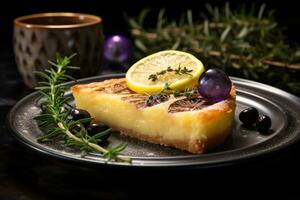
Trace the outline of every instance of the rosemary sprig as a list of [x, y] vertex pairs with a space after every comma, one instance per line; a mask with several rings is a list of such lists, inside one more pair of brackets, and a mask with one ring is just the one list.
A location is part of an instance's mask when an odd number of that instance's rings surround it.
[[154, 74], [150, 74], [148, 78], [148, 80], [150, 80], [154, 82], [157, 80], [158, 80], [158, 76], [164, 75], [165, 74], [169, 72], [176, 72], [174, 73], [178, 75], [182, 75], [186, 74], [192, 76], [191, 72], [194, 70], [190, 69], [189, 69], [186, 67], [181, 68], [180, 64], [179, 67], [175, 69], [171, 69], [173, 68], [169, 66], [166, 70], [164, 70], [157, 72]]
[[[70, 63], [75, 54], [68, 57], [62, 57], [57, 53], [56, 62], [48, 62], [54, 67], [44, 72], [36, 72], [34, 73], [46, 81], [39, 82], [39, 86], [36, 88], [41, 95], [41, 107], [43, 111], [42, 113], [34, 118], [38, 123], [40, 127], [48, 128], [46, 134], [36, 139], [40, 142], [48, 141], [58, 137], [63, 137], [65, 140], [67, 145], [76, 147], [83, 151], [92, 151], [100, 153], [109, 161], [116, 161], [131, 162], [130, 158], [125, 156], [119, 155], [126, 147], [127, 144], [121, 144], [115, 147], [109, 146], [107, 149], [99, 145], [102, 136], [109, 133], [112, 129], [108, 129], [93, 136], [89, 136], [87, 131], [82, 124], [91, 120], [90, 118], [75, 121], [68, 118], [70, 111], [70, 107], [67, 103], [71, 98], [64, 95], [66, 88], [62, 83], [68, 80], [74, 80], [74, 78], [65, 73], [69, 70], [80, 69], [77, 67], [69, 66]], [[80, 131], [71, 131], [74, 127], [80, 125]]]
[[[160, 11], [157, 18], [157, 25], [152, 27], [145, 23], [149, 17], [148, 12], [142, 11], [140, 15], [134, 18], [127, 17], [130, 26], [132, 35], [136, 49], [134, 52], [135, 59], [139, 59], [145, 56], [163, 49], [174, 49], [191, 52], [204, 62], [205, 66], [210, 66], [220, 68], [224, 70], [230, 75], [264, 82], [291, 92], [300, 95], [300, 49], [298, 44], [290, 43], [287, 41], [283, 31], [285, 27], [279, 27], [274, 17], [272, 10], [267, 11], [267, 7], [264, 3], [258, 8], [256, 4], [251, 7], [243, 5], [235, 6], [239, 9], [231, 9], [228, 2], [222, 7], [217, 7], [207, 4], [206, 10], [200, 10], [199, 13], [194, 13], [190, 10], [181, 14], [180, 20], [174, 20], [179, 17], [174, 15], [174, 19], [167, 18], [165, 10]], [[198, 18], [194, 16], [203, 16]]]

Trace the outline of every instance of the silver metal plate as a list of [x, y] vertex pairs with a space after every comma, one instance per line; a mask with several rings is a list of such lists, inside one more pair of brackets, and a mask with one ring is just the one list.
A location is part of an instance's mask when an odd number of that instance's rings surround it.
[[[237, 91], [237, 106], [235, 118], [235, 124], [232, 135], [223, 145], [213, 151], [200, 155], [194, 155], [178, 150], [161, 146], [122, 136], [116, 133], [110, 138], [110, 142], [114, 145], [123, 142], [127, 142], [128, 146], [122, 154], [132, 157], [132, 164], [113, 162], [106, 163], [101, 155], [92, 153], [82, 157], [79, 151], [66, 147], [63, 141], [56, 140], [50, 143], [40, 143], [36, 142], [37, 136], [43, 134], [33, 119], [41, 110], [37, 107], [38, 93], [33, 93], [20, 100], [11, 110], [8, 117], [8, 122], [14, 136], [19, 140], [29, 147], [42, 153], [68, 160], [83, 162], [86, 164], [127, 166], [130, 167], [170, 167], [191, 166], [200, 167], [204, 166], [226, 164], [272, 152], [298, 141], [300, 137], [300, 100], [295, 96], [273, 87], [259, 83], [239, 78], [231, 77], [231, 79], [234, 83]], [[256, 107], [261, 114], [265, 114], [271, 117], [272, 121], [271, 134], [267, 135], [262, 135], [254, 130], [250, 130], [242, 126], [238, 119], [240, 111], [251, 106]], [[107, 79], [124, 77], [124, 73], [94, 77], [78, 80], [77, 83], [86, 83], [98, 81], [102, 81]], [[69, 86], [75, 83], [67, 83]]]

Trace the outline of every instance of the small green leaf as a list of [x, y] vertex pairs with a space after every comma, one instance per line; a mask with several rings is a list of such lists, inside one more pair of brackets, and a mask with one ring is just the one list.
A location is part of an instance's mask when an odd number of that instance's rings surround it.
[[49, 86], [38, 86], [34, 88], [37, 90], [49, 90], [50, 89]]
[[226, 41], [225, 40], [231, 29], [231, 26], [227, 26], [227, 27], [222, 33], [220, 38], [220, 42]]
[[204, 33], [207, 37], [208, 36], [210, 35], [209, 30], [209, 24], [208, 20], [205, 20], [204, 23]]
[[246, 26], [244, 26], [237, 36], [237, 38], [239, 38], [240, 39], [245, 37], [248, 33], [248, 27]]
[[268, 30], [275, 29], [273, 28], [277, 27], [277, 23], [273, 23], [267, 27]]
[[143, 9], [140, 13], [138, 18], [138, 22], [140, 26], [143, 26], [143, 23], [145, 18], [148, 14], [150, 11], [150, 9]]
[[214, 12], [214, 18], [217, 22], [218, 21], [220, 20], [220, 16], [219, 9], [218, 7], [215, 7]]
[[226, 2], [225, 5], [225, 9], [224, 7], [225, 11], [224, 10], [225, 14], [226, 19], [229, 19], [231, 14], [229, 2]]
[[210, 4], [206, 3], [205, 6], [208, 12], [209, 12], [212, 16], [214, 12], [212, 6]]
[[295, 57], [300, 57], [300, 50], [298, 50], [294, 53]]
[[130, 18], [128, 20], [129, 25], [133, 28], [140, 29], [141, 27], [139, 25], [134, 19]]
[[135, 42], [134, 43], [137, 48], [144, 52], [147, 52], [148, 50], [141, 40], [137, 39], [133, 41]]
[[52, 79], [45, 73], [44, 73], [37, 71], [32, 72], [34, 73], [34, 75], [38, 76], [47, 80], [48, 80]]
[[179, 45], [180, 47], [181, 41], [182, 40], [178, 40], [173, 44], [174, 45], [170, 48], [174, 50], [178, 49]]
[[262, 4], [259, 10], [258, 15], [258, 19], [262, 19], [264, 11], [265, 10], [266, 4]]
[[168, 32], [166, 31], [162, 31], [161, 34], [166, 41], [171, 41], [172, 39]]
[[239, 69], [242, 67], [238, 64], [234, 62], [231, 63], [234, 68]]
[[165, 9], [161, 9], [159, 12], [158, 16], [157, 27], [157, 31], [160, 32], [164, 23], [164, 19], [163, 16], [164, 18]]
[[187, 12], [187, 19], [189, 27], [190, 32], [193, 34], [195, 33], [194, 24], [193, 19], [192, 12], [193, 11], [189, 10]]
[[67, 66], [66, 69], [68, 69], [79, 70], [80, 68], [81, 67], [73, 66]]

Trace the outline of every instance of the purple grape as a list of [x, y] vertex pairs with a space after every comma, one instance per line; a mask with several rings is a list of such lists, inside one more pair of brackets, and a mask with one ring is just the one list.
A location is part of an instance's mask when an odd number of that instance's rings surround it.
[[214, 102], [221, 101], [228, 98], [231, 88], [231, 81], [229, 78], [222, 70], [218, 69], [209, 69], [206, 71], [200, 76], [198, 89], [200, 94], [206, 99]]
[[119, 35], [113, 35], [106, 39], [103, 47], [103, 51], [105, 59], [112, 62], [122, 63], [126, 62], [130, 59], [132, 52], [132, 44], [130, 40], [127, 37]]

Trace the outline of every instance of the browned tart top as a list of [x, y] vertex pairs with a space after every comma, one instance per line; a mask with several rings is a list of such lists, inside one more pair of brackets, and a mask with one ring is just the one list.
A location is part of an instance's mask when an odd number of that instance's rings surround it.
[[[193, 91], [192, 95], [189, 97], [182, 96], [176, 97], [172, 94], [161, 93], [155, 94], [150, 95], [137, 93], [131, 90], [127, 87], [125, 79], [114, 79], [111, 81], [105, 81], [100, 84], [95, 83], [87, 85], [77, 85], [72, 88], [76, 90], [79, 86], [79, 88], [83, 87], [87, 87], [98, 93], [113, 94], [117, 94], [121, 95], [121, 99], [134, 105], [138, 108], [144, 108], [153, 106], [169, 101], [173, 101], [169, 105], [168, 112], [171, 113], [183, 112], [188, 111], [199, 110], [212, 105], [216, 103], [207, 100], [202, 97], [198, 92], [196, 88]], [[229, 98], [234, 98], [231, 94]]]

